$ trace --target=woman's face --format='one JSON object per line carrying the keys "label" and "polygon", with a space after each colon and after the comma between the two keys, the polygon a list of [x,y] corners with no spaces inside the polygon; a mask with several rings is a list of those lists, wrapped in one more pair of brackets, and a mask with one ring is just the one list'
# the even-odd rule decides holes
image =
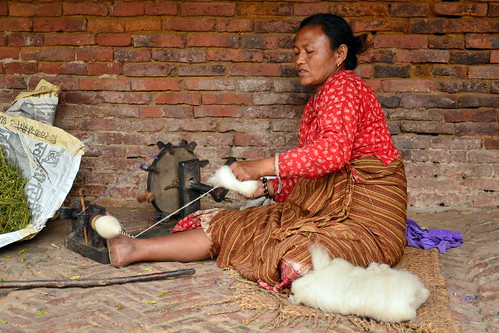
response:
{"label": "woman's face", "polygon": [[329,39],[324,33],[321,26],[306,26],[299,30],[295,38],[294,49],[294,64],[298,72],[300,85],[314,87],[318,91],[320,90],[327,79],[338,70],[337,63],[342,61],[339,49],[336,51],[332,51]]}

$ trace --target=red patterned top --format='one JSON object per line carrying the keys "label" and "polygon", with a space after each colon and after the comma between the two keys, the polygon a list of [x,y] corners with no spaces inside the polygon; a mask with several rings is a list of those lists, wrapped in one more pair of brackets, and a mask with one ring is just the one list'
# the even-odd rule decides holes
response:
{"label": "red patterned top", "polygon": [[[279,175],[282,183],[281,192],[273,197],[276,202],[283,202],[291,192],[300,177],[313,178],[318,178],[342,168],[347,165],[350,160],[363,156],[376,156],[387,165],[398,156],[398,152],[394,145],[386,123],[382,107],[374,93],[364,80],[357,76],[353,71],[342,69],[328,79],[320,91],[307,102],[302,116],[298,147],[279,155],[278,160]],[[273,185],[277,190],[278,179],[272,179]]]}

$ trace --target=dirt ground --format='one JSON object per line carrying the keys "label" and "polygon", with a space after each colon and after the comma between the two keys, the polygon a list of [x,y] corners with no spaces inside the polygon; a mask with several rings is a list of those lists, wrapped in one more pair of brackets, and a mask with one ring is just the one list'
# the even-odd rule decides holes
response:
{"label": "dirt ground", "polygon": [[[32,240],[15,243],[0,249],[0,277],[6,281],[21,280],[84,278],[99,278],[128,275],[136,275],[187,268],[195,268],[195,275],[169,280],[94,288],[43,288],[22,290],[0,289],[0,332],[108,332],[112,331],[131,332],[268,332],[268,328],[261,328],[259,322],[242,324],[249,314],[244,312],[215,316],[209,315],[210,311],[216,311],[222,308],[215,306],[208,311],[192,310],[193,305],[211,300],[218,300],[231,294],[224,271],[217,268],[213,261],[198,262],[189,264],[173,263],[139,263],[119,270],[93,261],[67,249],[63,242],[71,230],[71,221],[53,220]],[[425,228],[451,230],[461,232],[464,237],[463,245],[440,255],[441,270],[448,283],[450,307],[456,321],[463,332],[499,332],[498,296],[499,286],[498,244],[499,236],[499,213],[497,209],[464,209],[445,211],[424,211],[410,210],[409,217]],[[153,216],[155,211],[139,211],[123,209],[109,209],[112,213],[123,218],[141,216]],[[125,229],[132,233],[143,229],[154,220],[145,218],[138,222],[128,222]],[[325,332],[325,330],[310,328],[300,324],[293,332]],[[336,332],[356,332],[350,326],[337,326]],[[275,328],[271,332],[289,332],[289,328]]]}

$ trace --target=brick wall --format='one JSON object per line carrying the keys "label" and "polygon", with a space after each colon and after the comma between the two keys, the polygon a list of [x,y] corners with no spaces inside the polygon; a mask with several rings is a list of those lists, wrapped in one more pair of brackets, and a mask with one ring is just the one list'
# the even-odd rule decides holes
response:
{"label": "brick wall", "polygon": [[[381,100],[396,144],[405,157],[409,184],[410,206],[426,208],[498,206],[498,111],[499,47],[498,27],[499,3],[491,1],[191,1],[9,1],[0,3],[0,106],[4,111],[19,92],[32,88],[43,78],[63,88],[55,124],[88,143],[86,152],[70,198],[74,198],[80,188],[88,199],[96,198],[156,151],[156,141],[178,143],[182,139],[197,142],[196,155],[211,162],[202,172],[205,178],[229,156],[260,158],[294,146],[302,108],[311,91],[299,86],[292,63],[291,45],[297,25],[306,16],[320,12],[334,13],[347,17],[356,33],[367,33],[370,49],[361,58],[358,74],[367,79]],[[134,198],[145,190],[145,172],[138,171],[100,202],[105,205],[139,205]]]}

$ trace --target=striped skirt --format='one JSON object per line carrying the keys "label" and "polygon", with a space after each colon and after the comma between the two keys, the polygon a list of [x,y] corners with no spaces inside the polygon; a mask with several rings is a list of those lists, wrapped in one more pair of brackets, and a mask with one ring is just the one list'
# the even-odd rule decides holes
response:
{"label": "striped skirt", "polygon": [[222,210],[211,219],[207,231],[213,241],[212,252],[213,256],[217,256],[217,266],[225,268],[234,268],[245,278],[255,281],[264,281],[270,285],[277,285],[283,282],[283,273],[289,278],[289,272],[285,273],[285,267],[305,267],[310,270],[311,260],[308,248],[312,245],[319,245],[325,248],[332,257],[342,258],[356,265],[367,267],[372,262],[384,263],[394,266],[400,259],[407,243],[405,238],[407,197],[404,165],[400,157],[386,166],[376,157],[361,157],[350,162],[351,166],[318,179],[301,179],[285,202],[239,210]]}

